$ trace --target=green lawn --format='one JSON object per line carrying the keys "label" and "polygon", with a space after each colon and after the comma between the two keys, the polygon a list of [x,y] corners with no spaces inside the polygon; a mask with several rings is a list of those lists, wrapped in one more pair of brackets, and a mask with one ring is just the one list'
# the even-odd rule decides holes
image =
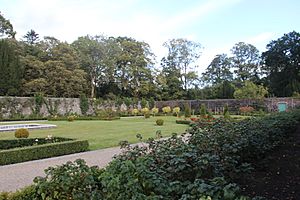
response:
{"label": "green lawn", "polygon": [[[148,119],[145,119],[141,117],[133,117],[121,118],[120,120],[108,121],[78,121],[70,122],[64,121],[60,121],[38,122],[41,124],[53,124],[57,125],[57,128],[50,129],[34,130],[30,130],[30,138],[41,137],[45,137],[49,134],[55,136],[72,138],[83,139],[89,140],[90,148],[92,150],[110,147],[114,146],[118,146],[119,141],[126,140],[132,143],[138,142],[136,134],[140,133],[146,139],[150,137],[155,137],[156,130],[161,130],[161,132],[164,137],[169,136],[173,133],[183,133],[187,129],[187,125],[177,124],[175,123],[176,117],[168,116],[164,116],[160,117],[152,117]],[[0,132],[0,139],[14,139],[14,132]],[[159,118],[163,119],[165,123],[163,126],[156,126],[155,121]],[[2,122],[0,125],[5,125]]]}

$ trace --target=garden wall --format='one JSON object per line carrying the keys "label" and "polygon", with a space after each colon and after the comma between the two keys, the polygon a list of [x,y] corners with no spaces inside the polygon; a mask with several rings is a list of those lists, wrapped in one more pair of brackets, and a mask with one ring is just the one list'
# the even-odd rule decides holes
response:
{"label": "garden wall", "polygon": [[[81,115],[80,100],[79,98],[43,98],[40,105],[38,105],[35,97],[0,97],[0,119],[15,118],[34,118],[34,116],[45,117],[53,115],[63,115],[76,114]],[[199,110],[201,104],[205,104],[209,110],[215,113],[223,113],[224,105],[228,104],[229,111],[233,112],[237,112],[241,106],[252,106],[256,108],[256,110],[262,109],[270,112],[278,110],[278,103],[286,103],[287,109],[293,108],[300,105],[300,98],[269,98],[262,100],[246,99],[242,100],[236,99],[227,99],[205,100],[185,100],[163,101],[156,101],[155,104],[160,109],[165,106],[172,106],[170,107],[180,106],[183,110],[186,103],[197,113]],[[112,101],[105,101],[99,102],[89,99],[89,107],[87,111],[87,115],[94,115],[98,109],[109,108],[113,110],[118,110],[124,106],[128,109],[132,109],[134,107],[141,108],[140,102],[135,106],[126,107],[124,104],[121,106]]]}
{"label": "garden wall", "polygon": [[182,110],[186,104],[190,106],[191,110],[194,110],[195,112],[199,112],[201,104],[205,104],[208,109],[212,112],[216,113],[220,113],[224,111],[224,106],[227,104],[230,112],[238,112],[239,108],[243,106],[251,106],[255,108],[257,110],[261,109],[265,111],[271,112],[278,111],[278,104],[281,103],[285,103],[288,110],[289,109],[290,109],[300,105],[300,99],[294,98],[266,98],[262,100],[250,99],[225,99],[203,100],[184,100],[162,101],[156,101],[155,103],[156,107],[160,109],[165,106],[169,106],[173,108],[173,107],[177,106],[181,107]]}

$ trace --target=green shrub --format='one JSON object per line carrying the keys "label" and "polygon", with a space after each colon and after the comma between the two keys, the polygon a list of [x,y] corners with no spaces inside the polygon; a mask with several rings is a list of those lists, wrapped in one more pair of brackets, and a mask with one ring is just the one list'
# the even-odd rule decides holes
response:
{"label": "green shrub", "polygon": [[207,110],[205,104],[201,104],[200,111],[200,116],[202,117],[206,116],[207,112]]}
{"label": "green shrub", "polygon": [[79,159],[74,162],[68,162],[60,166],[55,167],[51,167],[45,170],[47,176],[43,177],[38,177],[34,179],[35,187],[37,191],[36,196],[37,199],[72,199],[76,200],[93,199],[95,200],[100,199],[104,199],[103,196],[102,186],[98,177],[102,174],[102,170],[95,166],[94,167],[90,167],[86,164],[84,160]]}
{"label": "green shrub", "polygon": [[139,110],[137,109],[133,109],[132,112],[132,114],[136,116],[139,112]]}
{"label": "green shrub", "polygon": [[179,124],[191,124],[191,120],[176,120],[176,123]]}
{"label": "green shrub", "polygon": [[88,141],[84,140],[82,141],[69,141],[58,143],[54,143],[34,146],[4,150],[0,151],[0,165],[4,165],[39,159],[52,157],[69,154],[80,152],[87,151],[89,146]]}
{"label": "green shrub", "polygon": [[28,138],[29,137],[29,133],[28,129],[22,128],[18,129],[15,131],[15,137],[18,138]]}
{"label": "green shrub", "polygon": [[152,110],[151,110],[154,115],[155,116],[159,111],[159,109],[155,107],[153,107]]}
{"label": "green shrub", "polygon": [[21,139],[5,140],[0,140],[0,150],[4,150],[8,149],[26,147],[26,146],[41,145],[51,143],[53,143],[69,141],[74,140],[69,138],[55,137],[53,137],[49,136],[51,137],[41,138],[29,138]]}
{"label": "green shrub", "polygon": [[164,122],[164,120],[162,119],[158,119],[157,118],[156,123],[158,126],[163,126]]}
{"label": "green shrub", "polygon": [[229,112],[228,104],[225,104],[224,109],[223,115],[225,116],[226,113]]}
{"label": "green shrub", "polygon": [[144,117],[147,118],[145,119],[150,118],[150,113],[146,113],[145,115],[144,113]]}
{"label": "green shrub", "polygon": [[87,112],[89,108],[89,104],[88,99],[85,94],[81,94],[80,97],[80,107],[82,115],[86,115]]}
{"label": "green shrub", "polygon": [[180,109],[180,107],[176,106],[178,107],[174,107],[173,109],[173,113],[176,114],[177,117],[179,117]]}
{"label": "green shrub", "polygon": [[170,106],[166,106],[162,108],[162,110],[165,115],[171,112],[171,110]]}
{"label": "green shrub", "polygon": [[184,115],[185,113],[185,117],[191,117],[191,110],[190,105],[186,103],[184,107],[185,108],[185,112]]}
{"label": "green shrub", "polygon": [[73,122],[75,120],[75,116],[73,115],[71,115],[67,117],[67,119],[69,122]]}

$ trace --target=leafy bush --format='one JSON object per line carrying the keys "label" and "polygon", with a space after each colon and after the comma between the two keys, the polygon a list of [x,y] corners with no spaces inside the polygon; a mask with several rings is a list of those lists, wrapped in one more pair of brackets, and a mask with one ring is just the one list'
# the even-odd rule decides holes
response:
{"label": "leafy bush", "polygon": [[176,124],[189,124],[192,122],[189,120],[176,120]]}
{"label": "leafy bush", "polygon": [[15,137],[18,138],[28,138],[29,137],[29,133],[28,129],[22,128],[18,129],[15,131]]}
{"label": "leafy bush", "polygon": [[19,148],[12,149],[0,151],[0,165],[4,165],[22,162],[26,161],[52,157],[69,154],[80,152],[89,150],[88,149],[88,141],[84,140],[85,141],[68,141],[64,142],[47,144],[34,146]]}
{"label": "leafy bush", "polygon": [[89,108],[89,103],[88,99],[85,94],[81,94],[80,97],[80,107],[82,115],[86,115]]}
{"label": "leafy bush", "polygon": [[162,126],[164,124],[164,120],[162,119],[158,119],[157,118],[156,123],[158,126]]}
{"label": "leafy bush", "polygon": [[207,114],[207,112],[205,104],[201,104],[200,111],[200,116],[203,117]]}
{"label": "leafy bush", "polygon": [[51,167],[45,170],[46,176],[44,177],[36,177],[34,180],[36,192],[36,198],[39,199],[96,199],[103,199],[103,195],[102,186],[100,182],[99,177],[102,172],[97,166],[91,167],[86,165],[85,161],[79,159],[74,162],[68,162],[62,165],[55,168]]}
{"label": "leafy bush", "polygon": [[171,110],[170,106],[165,106],[167,107],[163,107],[162,110],[164,114],[167,114],[171,112]]}
{"label": "leafy bush", "polygon": [[178,118],[180,111],[180,107],[174,107],[173,109],[173,113],[175,113]]}
{"label": "leafy bush", "polygon": [[[120,116],[110,116],[106,115],[106,117],[102,115],[103,116],[76,116],[76,120],[115,120],[120,119]],[[68,121],[68,117],[64,116],[53,116],[48,118],[49,121]]]}
{"label": "leafy bush", "polygon": [[252,113],[255,109],[253,107],[249,106],[242,106],[244,107],[240,107],[239,110],[241,113],[241,114],[246,115]]}
{"label": "leafy bush", "polygon": [[67,119],[69,122],[73,122],[75,120],[75,116],[73,115],[71,115],[67,117]]}
{"label": "leafy bush", "polygon": [[133,109],[132,112],[132,114],[136,116],[139,112],[139,110],[137,109]]}
{"label": "leafy bush", "polygon": [[184,109],[185,107],[185,114],[184,112],[185,116],[186,117],[191,117],[191,110],[190,105],[186,103]]}
{"label": "leafy bush", "polygon": [[56,137],[52,137],[49,135],[48,137],[44,138],[28,138],[20,140],[21,139],[7,140],[0,140],[0,150],[4,150],[8,149],[24,147],[29,146],[46,144],[50,143],[54,143],[68,141],[74,140],[69,138]]}
{"label": "leafy bush", "polygon": [[154,115],[155,116],[159,111],[159,109],[155,107],[153,107],[152,110],[151,110]]}

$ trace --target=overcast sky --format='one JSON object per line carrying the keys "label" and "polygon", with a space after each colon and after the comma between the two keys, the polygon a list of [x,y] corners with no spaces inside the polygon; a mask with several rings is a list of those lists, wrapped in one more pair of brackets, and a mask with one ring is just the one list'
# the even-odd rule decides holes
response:
{"label": "overcast sky", "polygon": [[216,54],[229,53],[232,46],[238,42],[250,43],[257,47],[260,51],[264,51],[267,43],[280,37],[285,33],[293,31],[300,32],[300,0],[0,0],[0,10],[6,19],[10,20],[17,32],[17,38],[21,38],[30,29],[34,30],[41,36],[53,36],[62,41],[72,42],[80,36],[103,34],[107,36],[127,36],[149,43],[158,60],[166,53],[162,45],[165,40],[176,38],[186,38],[201,43],[203,47],[202,54],[199,60],[199,73],[204,70]]}

